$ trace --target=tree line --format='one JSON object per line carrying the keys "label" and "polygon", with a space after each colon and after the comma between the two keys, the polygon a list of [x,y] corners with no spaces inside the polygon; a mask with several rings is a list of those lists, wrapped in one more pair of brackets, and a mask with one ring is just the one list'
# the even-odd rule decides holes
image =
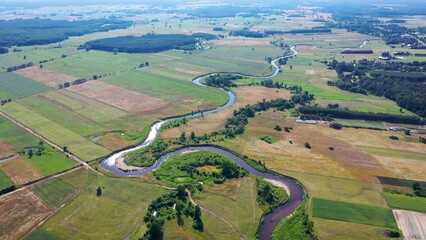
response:
{"label": "tree line", "polygon": [[63,41],[67,39],[71,36],[79,36],[95,32],[103,32],[116,29],[124,29],[132,25],[132,22],[128,21],[121,21],[101,19],[94,20],[80,21],[53,20],[47,19],[37,19],[28,19],[4,20],[0,21],[0,47],[24,46],[48,44]]}
{"label": "tree line", "polygon": [[415,61],[411,63],[395,62],[388,62],[384,63],[366,60],[361,60],[357,62],[344,63],[334,60],[328,64],[329,68],[334,69],[338,75],[338,80],[334,82],[330,81],[327,82],[328,85],[335,86],[343,90],[363,94],[371,93],[377,96],[383,96],[394,101],[400,106],[409,110],[423,117],[426,117],[426,74],[425,72],[426,62],[421,62]]}

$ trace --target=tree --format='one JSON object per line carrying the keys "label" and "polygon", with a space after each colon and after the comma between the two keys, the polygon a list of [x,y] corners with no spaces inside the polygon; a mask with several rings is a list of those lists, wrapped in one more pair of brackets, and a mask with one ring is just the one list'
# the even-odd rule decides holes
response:
{"label": "tree", "polygon": [[311,149],[311,147],[309,143],[307,142],[304,144],[305,148]]}
{"label": "tree", "polygon": [[152,240],[162,240],[163,238],[163,232],[162,225],[161,223],[157,221],[153,221],[150,225],[148,232],[149,232],[149,239]]}
{"label": "tree", "polygon": [[184,186],[180,185],[177,188],[177,195],[180,200],[184,201],[186,199],[187,195],[187,194],[185,190]]}
{"label": "tree", "polygon": [[29,149],[28,153],[28,157],[31,158],[32,158],[33,154],[33,150],[31,149]]}
{"label": "tree", "polygon": [[331,123],[330,126],[331,128],[339,130],[342,129],[342,124],[335,122]]}
{"label": "tree", "polygon": [[67,146],[64,146],[63,148],[63,152],[67,153],[68,151],[68,150]]}
{"label": "tree", "polygon": [[180,137],[180,141],[182,142],[186,142],[186,136],[185,132],[182,132]]}
{"label": "tree", "polygon": [[149,66],[149,62],[145,62],[145,66]]}
{"label": "tree", "polygon": [[278,131],[282,131],[282,128],[278,125],[277,124],[274,128],[274,130]]}
{"label": "tree", "polygon": [[102,194],[102,189],[99,185],[96,192],[97,197],[100,197]]}
{"label": "tree", "polygon": [[194,132],[191,132],[190,138],[191,140],[195,140],[196,137]]}

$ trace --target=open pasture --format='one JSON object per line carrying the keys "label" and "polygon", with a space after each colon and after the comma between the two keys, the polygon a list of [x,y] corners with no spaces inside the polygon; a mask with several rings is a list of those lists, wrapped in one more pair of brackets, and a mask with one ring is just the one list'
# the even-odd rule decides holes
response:
{"label": "open pasture", "polygon": [[[66,238],[70,236],[83,239],[123,239],[127,237],[132,238],[134,234],[144,228],[143,217],[147,208],[148,204],[162,194],[166,193],[166,189],[153,185],[141,183],[127,179],[122,179],[101,177],[83,191],[78,197],[45,223],[37,231],[30,235],[28,239],[44,239],[46,235],[58,238]],[[96,190],[98,186],[102,186],[102,194],[100,197],[96,196]]]}
{"label": "open pasture", "polygon": [[2,111],[29,128],[33,129],[34,131],[48,139],[54,143],[62,147],[67,146],[69,151],[70,151],[77,156],[85,160],[92,160],[108,154],[109,150],[93,143],[84,137],[41,115],[17,103],[11,103],[3,106]]}
{"label": "open pasture", "polygon": [[329,200],[314,198],[312,201],[313,216],[323,218],[335,220],[344,221],[363,224],[382,227],[397,229],[397,225],[391,209],[382,208],[365,205],[348,203]]}
{"label": "open pasture", "polygon": [[90,81],[83,84],[76,85],[69,88],[69,90],[100,101],[113,106],[120,109],[125,110],[132,113],[138,113],[142,112],[151,111],[162,108],[169,104],[167,101],[144,94],[98,81]]}
{"label": "open pasture", "polygon": [[26,149],[24,148],[35,146],[39,143],[39,139],[20,127],[10,122],[6,119],[0,115],[0,150],[1,148],[0,156],[5,157],[3,156],[8,156],[16,151],[20,151]]}
{"label": "open pasture", "polygon": [[0,74],[0,89],[1,89],[17,97],[25,97],[50,90],[51,88],[45,85],[38,83],[27,78],[19,75],[12,72],[13,73],[4,73]]}
{"label": "open pasture", "polygon": [[77,194],[83,189],[90,184],[96,179],[96,175],[90,170],[81,168],[76,170],[72,171],[58,177],[52,178],[45,181],[40,182],[30,188],[42,199],[42,200],[48,204],[51,209],[56,209],[67,203]]}
{"label": "open pasture", "polygon": [[84,136],[90,135],[107,130],[104,127],[90,119],[85,118],[71,111],[69,111],[61,105],[54,102],[50,99],[45,97],[44,95],[36,95],[28,98],[23,99],[19,100],[19,104],[29,109],[35,113],[47,118],[53,122],[55,122],[68,129]]}
{"label": "open pasture", "polygon": [[43,175],[48,176],[57,172],[63,171],[64,170],[69,169],[79,164],[73,160],[69,158],[64,154],[55,149],[46,149],[43,155],[40,156],[34,155],[27,160],[32,163]]}
{"label": "open pasture", "polygon": [[27,183],[41,178],[44,176],[43,173],[24,157],[20,156],[11,160],[3,162],[0,162],[0,170],[4,172],[16,186],[22,185]]}
{"label": "open pasture", "polygon": [[49,86],[54,88],[58,88],[59,84],[62,84],[66,82],[72,82],[78,78],[76,77],[64,74],[50,70],[45,69],[38,66],[34,66],[32,67],[26,68],[16,71],[16,73],[22,76],[33,80],[38,82]]}
{"label": "open pasture", "polygon": [[49,207],[28,188],[26,189],[19,190],[0,198],[0,211],[3,215],[0,219],[0,238],[6,240],[20,239],[40,221],[46,217],[51,211]]}
{"label": "open pasture", "polygon": [[3,189],[12,185],[13,185],[13,184],[9,178],[3,173],[4,172],[0,170],[0,189]]}
{"label": "open pasture", "polygon": [[421,212],[426,212],[426,198],[422,197],[416,197],[408,196],[401,194],[397,194],[385,192],[384,191],[383,195],[389,207],[396,209],[403,209]]}

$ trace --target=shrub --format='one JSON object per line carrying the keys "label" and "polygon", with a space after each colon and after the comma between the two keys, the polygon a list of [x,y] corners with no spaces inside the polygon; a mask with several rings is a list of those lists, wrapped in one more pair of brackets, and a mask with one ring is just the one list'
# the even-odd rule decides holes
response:
{"label": "shrub", "polygon": [[311,145],[307,142],[304,144],[305,148],[311,149]]}
{"label": "shrub", "polygon": [[398,140],[400,139],[396,136],[392,135],[393,136],[389,136],[389,139],[394,140]]}
{"label": "shrub", "polygon": [[330,126],[331,128],[339,130],[342,129],[342,124],[335,122],[331,123]]}

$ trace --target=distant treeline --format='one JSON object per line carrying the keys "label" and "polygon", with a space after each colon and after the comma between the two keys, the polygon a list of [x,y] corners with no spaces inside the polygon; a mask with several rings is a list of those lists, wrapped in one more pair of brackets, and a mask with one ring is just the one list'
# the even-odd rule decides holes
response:
{"label": "distant treeline", "polygon": [[138,37],[134,36],[128,36],[111,38],[99,39],[85,43],[82,47],[89,50],[100,50],[114,52],[141,53],[149,53],[165,51],[173,49],[190,50],[195,49],[195,44],[201,39],[211,40],[217,38],[215,35],[203,33],[196,33],[192,35],[178,34],[149,34]]}
{"label": "distant treeline", "polygon": [[335,108],[326,108],[307,106],[300,106],[298,109],[301,114],[326,116],[330,116],[331,118],[354,119],[366,120],[375,121],[383,121],[393,123],[411,124],[420,125],[425,123],[425,121],[419,117],[415,116],[409,116],[379,113],[364,112],[352,111],[343,109]]}
{"label": "distant treeline", "polygon": [[340,53],[342,54],[373,54],[373,50],[345,50]]}
{"label": "distant treeline", "polygon": [[241,36],[255,38],[260,38],[267,37],[271,35],[288,34],[301,34],[322,33],[330,33],[331,31],[332,30],[328,28],[318,27],[317,28],[307,29],[296,29],[288,31],[272,30],[265,30],[264,32],[260,32],[250,31],[250,30],[246,28],[241,30],[235,30],[230,32],[229,35],[232,36]]}
{"label": "distant treeline", "polygon": [[0,47],[0,54],[5,54],[9,52],[7,48],[3,47]]}
{"label": "distant treeline", "polygon": [[33,66],[33,63],[31,62],[27,63],[25,63],[20,65],[9,67],[7,68],[7,72],[10,72],[25,68]]}
{"label": "distant treeline", "polygon": [[107,31],[117,29],[124,29],[132,25],[132,22],[128,21],[119,21],[100,19],[95,20],[79,21],[54,20],[46,19],[25,19],[27,20],[17,19],[19,20],[0,21],[0,47],[23,46],[48,44],[62,41],[71,36],[79,36],[95,32]]}

